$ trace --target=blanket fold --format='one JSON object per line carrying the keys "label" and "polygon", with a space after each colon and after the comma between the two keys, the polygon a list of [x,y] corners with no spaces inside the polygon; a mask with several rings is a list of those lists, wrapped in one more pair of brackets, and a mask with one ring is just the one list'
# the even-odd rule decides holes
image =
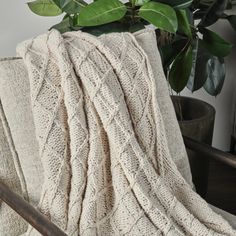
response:
{"label": "blanket fold", "polygon": [[[44,184],[38,209],[69,235],[109,235],[232,235],[236,233],[226,221],[210,209],[205,201],[198,196],[186,182],[177,169],[170,155],[161,113],[156,98],[156,87],[152,69],[147,56],[131,33],[118,33],[103,35],[98,38],[83,32],[71,32],[61,35],[57,30],[52,30],[47,33],[22,43],[18,48],[18,53],[23,59],[29,74],[31,93],[31,102],[42,164],[44,169]],[[29,227],[26,235],[38,235],[35,230]]]}

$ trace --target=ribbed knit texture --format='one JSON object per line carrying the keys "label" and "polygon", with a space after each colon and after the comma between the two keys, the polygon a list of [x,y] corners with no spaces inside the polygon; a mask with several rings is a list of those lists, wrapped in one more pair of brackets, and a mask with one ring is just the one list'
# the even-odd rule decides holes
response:
{"label": "ribbed knit texture", "polygon": [[[31,93],[31,101],[37,138],[39,143],[40,155],[44,170],[44,181],[39,208],[46,216],[69,235],[103,235],[230,235],[236,235],[236,233],[226,221],[210,209],[205,201],[200,198],[184,180],[170,156],[163,121],[156,97],[156,86],[151,66],[146,55],[132,34],[127,33],[111,34],[97,38],[85,33],[79,32],[66,33],[63,37],[55,29],[46,34],[25,42],[18,47],[18,54],[22,56],[29,74]],[[30,227],[27,235],[37,235],[36,231]]]}

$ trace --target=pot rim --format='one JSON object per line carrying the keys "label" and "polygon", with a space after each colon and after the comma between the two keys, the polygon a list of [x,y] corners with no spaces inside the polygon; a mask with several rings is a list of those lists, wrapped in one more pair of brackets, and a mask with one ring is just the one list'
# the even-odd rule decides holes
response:
{"label": "pot rim", "polygon": [[191,100],[192,102],[200,104],[202,107],[204,103],[205,108],[207,108],[207,112],[203,115],[200,117],[193,119],[189,120],[185,120],[179,121],[178,119],[178,122],[180,122],[184,124],[189,124],[196,123],[200,121],[205,120],[208,118],[214,117],[216,113],[216,111],[214,107],[210,104],[200,99],[189,97],[187,96],[171,95],[172,98],[182,100]]}

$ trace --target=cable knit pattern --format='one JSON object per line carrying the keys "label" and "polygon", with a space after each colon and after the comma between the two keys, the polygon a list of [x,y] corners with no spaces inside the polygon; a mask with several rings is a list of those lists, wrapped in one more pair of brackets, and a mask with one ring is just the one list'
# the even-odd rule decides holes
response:
{"label": "cable knit pattern", "polygon": [[[18,54],[22,56],[29,73],[31,92],[31,101],[37,137],[39,143],[40,155],[44,170],[44,183],[39,208],[46,216],[69,235],[91,236],[96,235],[108,236],[113,235],[200,235],[236,235],[236,233],[226,221],[210,209],[205,201],[196,194],[182,177],[170,156],[161,114],[156,97],[156,87],[151,67],[148,58],[131,33],[116,33],[102,36],[98,38],[82,32],[72,32],[61,35],[55,29],[45,34],[23,43],[18,48]],[[26,235],[35,235],[39,234],[30,226]]]}

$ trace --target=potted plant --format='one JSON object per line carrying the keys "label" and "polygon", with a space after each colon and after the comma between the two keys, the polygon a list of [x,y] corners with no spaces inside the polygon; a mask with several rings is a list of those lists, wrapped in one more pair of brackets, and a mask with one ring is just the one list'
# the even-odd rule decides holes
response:
{"label": "potted plant", "polygon": [[[224,83],[226,73],[225,68],[224,59],[231,51],[232,45],[226,41],[219,35],[207,28],[221,19],[229,22],[235,30],[236,16],[225,14],[225,10],[232,8],[236,1],[204,0],[196,0],[184,11],[182,10],[181,14],[177,12],[178,21],[180,26],[175,36],[165,33],[161,41],[159,39],[159,47],[162,54],[163,66],[171,88],[178,94],[186,87],[193,92],[202,88],[209,94],[216,97],[221,91]],[[215,115],[215,109],[209,104],[200,100],[187,97],[175,96],[171,96],[179,122],[181,130],[184,135],[208,144],[212,143]],[[209,160],[205,157],[200,157],[191,151],[189,158],[193,179],[199,194],[204,197],[207,191],[208,178]]]}
{"label": "potted plant", "polygon": [[[231,8],[236,1],[202,0],[197,0],[192,3],[190,7],[181,13],[177,13],[178,21],[182,25],[174,36],[166,34],[164,40],[159,41],[159,47],[162,53],[163,62],[163,66],[171,88],[178,94],[186,87],[193,92],[203,87],[207,93],[213,96],[217,96],[221,91],[224,83],[226,71],[225,70],[224,58],[231,52],[232,45],[226,41],[220,36],[208,28],[220,19],[228,21],[235,30],[236,16],[225,14],[225,10]],[[172,96],[173,101],[181,129],[182,133],[193,138],[206,143],[211,144],[213,131],[215,112],[213,107],[202,101],[191,98],[176,96]]]}
{"label": "potted plant", "polygon": [[[159,42],[159,47],[162,52],[163,66],[171,88],[178,94],[186,87],[193,92],[202,88],[209,94],[216,97],[221,91],[224,83],[226,73],[224,59],[231,51],[232,45],[226,41],[216,33],[208,28],[219,20],[229,21],[234,30],[236,21],[236,16],[225,14],[225,10],[232,8],[236,1],[220,0],[195,0],[192,4],[185,12],[186,16],[182,14],[178,16],[179,22],[182,22],[182,30],[180,27],[175,35],[168,40],[166,39]],[[186,136],[210,145],[212,144],[215,116],[215,109],[209,104],[203,101],[193,98],[178,96],[171,96],[179,122],[182,133]],[[189,158],[193,180],[199,194],[205,198],[207,191],[209,167],[209,159],[198,155],[193,152],[189,152]]]}

